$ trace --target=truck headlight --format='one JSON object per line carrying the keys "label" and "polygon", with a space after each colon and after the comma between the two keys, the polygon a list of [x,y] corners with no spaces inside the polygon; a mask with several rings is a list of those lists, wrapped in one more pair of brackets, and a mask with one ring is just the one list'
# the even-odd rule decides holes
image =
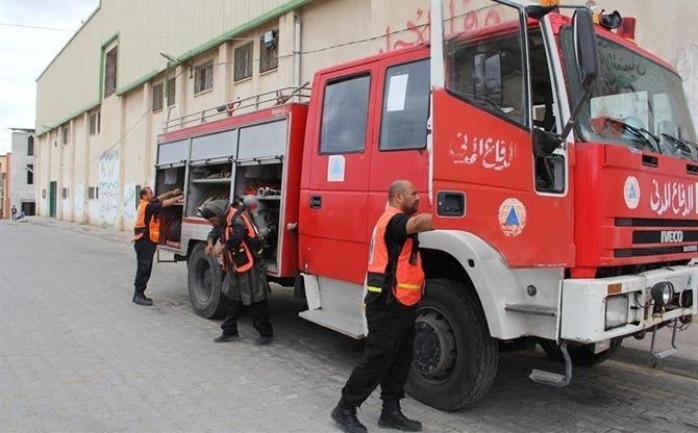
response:
{"label": "truck headlight", "polygon": [[674,288],[672,283],[664,281],[656,284],[652,287],[650,292],[656,308],[660,308],[665,306],[669,304],[672,300],[674,296]]}
{"label": "truck headlight", "polygon": [[605,330],[607,330],[625,325],[628,321],[629,299],[628,294],[623,295],[611,296],[606,298]]}

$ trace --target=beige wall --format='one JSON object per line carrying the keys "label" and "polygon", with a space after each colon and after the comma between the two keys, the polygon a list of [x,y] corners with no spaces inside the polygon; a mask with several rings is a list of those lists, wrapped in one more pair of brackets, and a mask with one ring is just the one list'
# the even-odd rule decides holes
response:
{"label": "beige wall", "polygon": [[[72,116],[70,144],[63,146],[57,129],[41,135],[41,126],[37,127],[35,175],[38,213],[48,215],[48,201],[40,195],[52,180],[58,182],[58,218],[119,229],[130,229],[135,217],[135,185],[153,185],[157,140],[169,112],[177,129],[179,116],[195,115],[205,109],[216,118],[222,117],[214,108],[227,103],[294,84],[294,15],[301,20],[301,84],[310,81],[317,70],[369,55],[421,43],[427,38],[428,0],[319,0],[304,2],[302,7],[271,18],[235,35],[234,39],[215,41],[216,37],[288,2],[283,0],[243,1],[211,0],[203,11],[200,3],[181,0],[124,1],[104,0],[97,12],[48,68],[38,81],[37,125],[49,125]],[[694,113],[698,112],[698,30],[691,25],[698,16],[692,0],[675,0],[671,11],[652,0],[598,0],[599,5],[609,10],[618,9],[625,15],[638,17],[637,42],[677,66],[684,80]],[[118,44],[119,50],[117,87],[123,91],[99,101],[99,65],[102,45],[116,33],[119,37],[106,48]],[[259,74],[259,38],[269,29],[279,29],[278,69]],[[234,48],[253,40],[253,77],[237,82],[233,80]],[[176,76],[176,107],[152,112],[152,86]],[[196,95],[189,65],[198,65],[209,61],[214,62],[214,84],[212,90]],[[183,55],[196,47],[201,49],[184,63],[166,69],[167,63],[157,52]],[[84,108],[96,104],[101,113],[101,132],[95,135],[89,135],[89,115]],[[446,0],[447,14],[459,16],[465,7],[485,0]],[[88,187],[100,187],[99,199],[88,199]],[[127,92],[122,89],[148,74],[152,76]],[[70,188],[70,198],[64,202],[59,196],[63,187]],[[453,31],[463,30],[464,21],[456,19]],[[685,29],[681,36],[671,29]]]}

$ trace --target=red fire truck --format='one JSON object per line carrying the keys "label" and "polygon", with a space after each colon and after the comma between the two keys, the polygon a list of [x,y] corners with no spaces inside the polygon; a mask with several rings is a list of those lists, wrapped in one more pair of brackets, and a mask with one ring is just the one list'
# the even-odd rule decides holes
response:
{"label": "red fire truck", "polygon": [[[412,179],[422,196],[422,211],[433,212],[435,230],[420,236],[427,282],[416,324],[415,358],[407,389],[415,398],[437,408],[454,411],[482,400],[495,378],[500,348],[512,343],[536,341],[565,362],[564,374],[532,371],[531,379],[560,386],[570,382],[573,364],[592,364],[609,357],[625,337],[652,334],[652,356],[662,358],[677,348],[655,349],[654,336],[663,326],[675,333],[696,315],[697,270],[689,264],[698,252],[698,147],[680,77],[670,65],[630,41],[626,23],[618,16],[594,17],[587,7],[561,8],[520,0],[470,1],[472,9],[457,13],[432,1],[430,42],[373,56],[316,72],[307,103],[301,91],[262,95],[170,121],[159,138],[156,189],[183,188],[185,201],[166,218],[162,248],[187,261],[193,310],[207,318],[221,314],[224,304],[220,292],[221,270],[216,258],[203,254],[208,225],[196,212],[207,200],[245,197],[271,248],[266,257],[270,279],[291,287],[308,305],[300,317],[359,339],[366,334],[362,307],[369,238],[374,223],[385,208],[387,187],[396,179]],[[457,20],[488,24],[457,32]]]}

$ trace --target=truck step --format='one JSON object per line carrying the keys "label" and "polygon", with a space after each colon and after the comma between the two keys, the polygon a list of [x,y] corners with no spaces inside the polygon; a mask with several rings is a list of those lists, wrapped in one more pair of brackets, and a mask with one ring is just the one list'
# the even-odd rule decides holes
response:
{"label": "truck step", "polygon": [[567,349],[566,341],[562,340],[560,343],[560,350],[563,356],[565,364],[565,375],[535,369],[531,371],[529,378],[534,381],[542,384],[557,387],[566,387],[571,382],[572,376],[572,363],[571,358]]}
{"label": "truck step", "polygon": [[320,309],[316,309],[314,310],[309,310],[298,313],[300,317],[309,321],[336,331],[356,339],[360,339],[365,337],[363,327],[361,322],[357,322],[355,318],[345,316],[336,312],[330,312]]}

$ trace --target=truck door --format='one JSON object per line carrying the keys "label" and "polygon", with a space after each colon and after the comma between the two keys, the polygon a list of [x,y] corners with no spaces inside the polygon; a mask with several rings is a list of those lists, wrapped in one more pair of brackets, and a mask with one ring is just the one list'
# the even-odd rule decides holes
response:
{"label": "truck door", "polygon": [[565,85],[556,82],[549,61],[557,56],[544,27],[526,18],[525,9],[492,1],[488,7],[471,12],[482,18],[486,26],[478,31],[458,34],[444,41],[445,87],[433,90],[434,135],[433,190],[438,203],[439,194],[460,194],[462,206],[458,206],[458,215],[437,207],[434,224],[436,228],[465,230],[475,234],[494,247],[512,267],[548,266],[563,267],[574,263],[572,191],[568,173],[569,162],[566,152],[560,148],[551,154],[542,149],[540,135],[542,129],[555,132],[560,123],[560,117],[552,107],[560,105],[555,89]]}
{"label": "truck door", "polygon": [[369,144],[374,141],[374,128],[370,119],[374,118],[375,105],[372,99],[376,85],[374,64],[368,64],[316,76],[314,91],[318,98],[311,108],[309,119],[320,119],[312,122],[307,129],[304,162],[304,175],[300,201],[300,266],[305,272],[354,283],[362,283],[365,275],[367,259],[369,234],[367,208],[370,170],[371,148]]}
{"label": "truck door", "polygon": [[429,59],[425,57],[426,52],[421,50],[395,58],[393,57],[381,65],[381,79],[379,85],[381,100],[380,110],[376,110],[376,125],[381,125],[371,159],[370,212],[368,224],[371,229],[386,208],[388,186],[395,180],[402,179],[410,180],[418,190],[421,199],[419,211],[430,211],[430,206],[427,194],[429,157],[426,151],[427,125],[429,110]]}

